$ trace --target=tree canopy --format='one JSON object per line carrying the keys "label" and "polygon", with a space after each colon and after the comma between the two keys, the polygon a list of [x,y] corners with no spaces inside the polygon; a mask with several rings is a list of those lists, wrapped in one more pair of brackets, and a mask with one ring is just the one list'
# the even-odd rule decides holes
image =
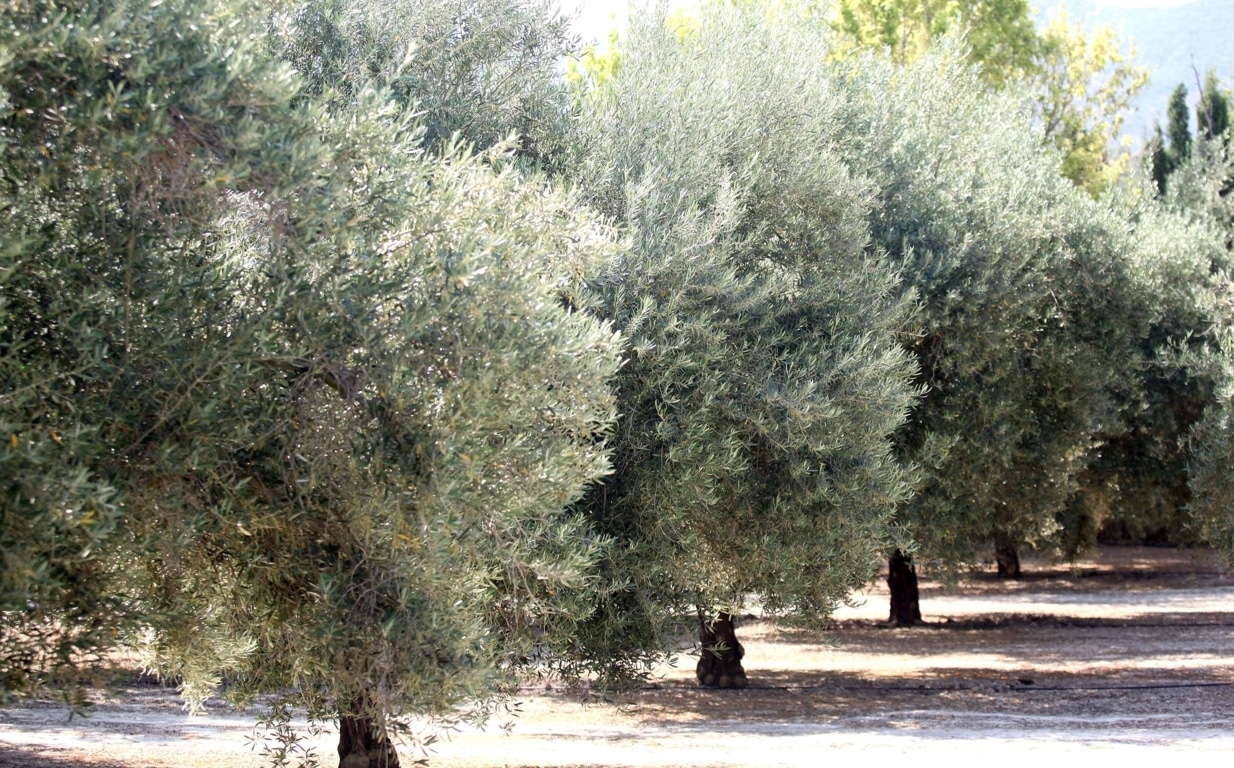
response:
{"label": "tree canopy", "polygon": [[386,759],[385,734],[402,712],[451,712],[455,702],[487,697],[513,666],[551,653],[571,623],[585,616],[594,592],[589,569],[602,542],[566,507],[608,469],[604,440],[614,404],[607,382],[617,367],[617,339],[605,325],[569,308],[579,277],[614,252],[607,230],[565,196],[513,171],[501,146],[482,158],[448,144],[435,154],[422,152],[423,129],[377,89],[357,89],[355,109],[332,111],[302,97],[298,81],[264,52],[263,19],[246,5],[167,0],[121,5],[83,0],[66,4],[10,3],[6,6],[3,70],[4,305],[0,340],[4,441],[2,636],[5,691],[28,689],[121,638],[143,645],[154,668],[179,680],[192,701],[210,694],[224,672],[236,697],[280,691],[315,718],[343,718],[342,755]]}
{"label": "tree canopy", "polygon": [[838,0],[833,27],[839,34],[841,46],[887,51],[898,64],[906,64],[919,58],[939,39],[952,32],[965,32],[968,41],[970,60],[980,66],[982,81],[995,88],[1002,88],[1032,68],[1041,43],[1034,27],[1031,8],[1027,0]]}
{"label": "tree canopy", "polygon": [[[1023,2],[842,3],[839,32],[809,3],[706,2],[687,19],[660,6],[635,17],[620,46],[566,73],[562,20],[541,0],[323,0],[267,5],[241,0],[0,0],[0,550],[0,697],[77,684],[118,645],[133,647],[193,703],[225,687],[239,703],[272,695],[267,719],[290,757],[292,707],[339,726],[343,766],[391,766],[405,715],[482,716],[531,668],[616,684],[676,650],[683,622],[700,628],[699,682],[729,688],[746,684],[731,614],[754,600],[770,615],[821,621],[894,552],[954,574],[997,549],[1071,547],[1117,495],[1171,496],[1214,544],[1231,550],[1230,176],[1227,97],[1214,76],[1203,90],[1193,139],[1185,93],[1171,123],[1169,184],[1104,175],[1100,200],[1072,184],[1110,165],[1088,141],[1118,121],[1088,101],[1116,104],[1135,79],[1113,79],[1096,95],[1081,88],[1118,50],[1063,24],[1057,40],[1022,38]],[[1057,86],[1060,111],[1029,114],[1018,92],[993,76],[1020,67]],[[894,31],[899,61],[862,49]],[[969,20],[969,46],[941,32]],[[1085,145],[1093,162],[1063,176]]]}
{"label": "tree canopy", "polygon": [[1191,287],[1197,294],[1195,336],[1179,363],[1195,379],[1212,387],[1199,402],[1206,410],[1190,425],[1187,473],[1188,509],[1191,521],[1201,538],[1216,547],[1228,563],[1234,563],[1234,519],[1230,503],[1234,495],[1234,378],[1234,283],[1234,257],[1230,254],[1234,241],[1234,202],[1228,194],[1234,170],[1228,135],[1198,138],[1189,160],[1171,175],[1168,190],[1162,202],[1211,230],[1216,245],[1207,264],[1207,280],[1194,282]]}
{"label": "tree canopy", "polygon": [[1052,158],[1038,150],[1035,130],[1026,120],[1007,117],[1015,112],[1012,97],[982,92],[956,52],[943,48],[927,55],[918,66],[899,67],[873,56],[851,62],[850,132],[842,143],[854,169],[872,179],[877,197],[871,225],[875,240],[891,253],[922,304],[921,330],[909,346],[919,362],[925,396],[898,437],[903,458],[921,464],[925,481],[899,515],[914,532],[920,557],[944,567],[981,561],[998,544],[1048,543],[1056,530],[1055,515],[1071,494],[1089,451],[1118,413],[1114,396],[1135,361],[1131,345],[1145,324],[1129,254],[1135,251],[1136,233],[1125,213],[1090,199],[1060,176]]}
{"label": "tree canopy", "polygon": [[571,51],[573,41],[567,32],[567,20],[550,0],[401,0],[389,2],[370,0],[282,0],[271,15],[269,41],[273,53],[290,63],[303,78],[302,94],[306,97],[324,97],[336,106],[347,105],[365,88],[380,87],[403,110],[417,113],[425,144],[443,144],[456,138],[481,150],[518,135],[520,152],[545,163],[559,154],[569,108],[567,90],[558,73],[558,61]]}
{"label": "tree canopy", "polygon": [[612,440],[614,472],[589,495],[585,506],[601,531],[617,540],[612,567],[630,580],[627,594],[604,605],[587,640],[633,653],[641,645],[659,649],[672,635],[661,629],[664,620],[692,615],[695,605],[711,616],[736,610],[752,595],[769,611],[825,616],[853,586],[869,579],[887,540],[889,516],[910,490],[911,476],[892,456],[890,441],[914,397],[910,364],[898,341],[911,309],[886,258],[871,242],[866,218],[871,191],[867,181],[849,170],[834,150],[845,96],[828,72],[824,31],[802,23],[790,8],[770,15],[758,8],[710,3],[682,31],[661,14],[632,20],[616,74],[582,103],[573,180],[597,209],[623,226],[631,250],[593,280],[598,313],[623,332],[631,352],[617,379],[620,417]]}
{"label": "tree canopy", "polygon": [[1101,26],[1089,31],[1073,20],[1060,8],[1041,32],[1036,64],[1028,76],[1028,85],[1035,110],[1048,142],[1058,148],[1063,155],[1062,174],[1095,197],[1108,190],[1129,170],[1130,152],[1116,150],[1123,144],[1122,125],[1134,97],[1148,83],[1148,69],[1135,63],[1135,48],[1124,51],[1122,41],[1111,27]]}
{"label": "tree canopy", "polygon": [[1234,495],[1234,431],[1234,346],[1229,329],[1224,327],[1218,339],[1218,344],[1209,360],[1209,370],[1216,380],[1215,401],[1195,427],[1191,435],[1194,446],[1194,457],[1191,464],[1190,487],[1193,493],[1190,510],[1201,531],[1201,535],[1217,549],[1227,563],[1234,563],[1234,516],[1229,512]]}

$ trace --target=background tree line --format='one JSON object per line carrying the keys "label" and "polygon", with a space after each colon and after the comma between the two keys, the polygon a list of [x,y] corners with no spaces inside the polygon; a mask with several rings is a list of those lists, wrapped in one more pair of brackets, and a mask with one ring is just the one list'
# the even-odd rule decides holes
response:
{"label": "background tree line", "polygon": [[[1010,576],[1023,548],[1078,552],[1108,517],[1168,496],[1172,518],[1232,556],[1230,233],[1227,97],[1212,77],[1195,140],[1175,129],[1138,171],[1107,154],[1121,106],[1140,74],[1122,64],[1117,46],[1068,25],[1033,31],[1023,3],[901,3],[805,3],[709,2],[684,16],[659,5],[635,14],[617,47],[562,70],[572,44],[552,4],[535,0],[323,0],[262,4],[231,0],[7,0],[0,32],[0,285],[0,554],[0,677],[4,698],[82,686],[116,646],[133,649],[198,703],[223,681],[237,702],[275,695],[266,719],[293,758],[292,709],[339,724],[342,766],[392,766],[410,714],[484,718],[523,675],[540,672],[620,686],[673,652],[683,631],[698,632],[700,684],[741,688],[747,681],[731,616],[753,599],[770,614],[816,623],[890,558],[894,622],[916,621],[914,562],[952,576],[994,554]],[[1109,70],[1103,95],[1074,90]]]}

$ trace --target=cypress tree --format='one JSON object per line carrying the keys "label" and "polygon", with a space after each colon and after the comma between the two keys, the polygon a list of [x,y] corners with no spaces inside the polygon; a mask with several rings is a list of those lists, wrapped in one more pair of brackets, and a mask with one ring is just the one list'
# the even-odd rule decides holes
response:
{"label": "cypress tree", "polygon": [[1190,156],[1192,138],[1189,122],[1189,110],[1187,104],[1187,89],[1181,82],[1171,94],[1167,107],[1167,134],[1169,138],[1173,166],[1177,167]]}
{"label": "cypress tree", "polygon": [[1229,96],[1221,87],[1215,72],[1210,69],[1206,74],[1204,85],[1196,106],[1197,123],[1199,135],[1208,140],[1218,138],[1227,142],[1230,125]]}
{"label": "cypress tree", "polygon": [[1152,176],[1158,195],[1164,195],[1167,189],[1168,178],[1173,169],[1173,159],[1168,147],[1163,133],[1160,124],[1155,124],[1153,137],[1149,144],[1147,154]]}

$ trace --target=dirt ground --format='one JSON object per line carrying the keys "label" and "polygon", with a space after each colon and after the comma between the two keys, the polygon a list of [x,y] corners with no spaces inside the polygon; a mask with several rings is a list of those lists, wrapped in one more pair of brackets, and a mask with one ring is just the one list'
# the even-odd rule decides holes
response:
{"label": "dirt ground", "polygon": [[[585,706],[556,691],[528,689],[512,731],[461,729],[436,744],[427,757],[439,768],[563,766],[777,766],[852,765],[890,758],[930,763],[996,759],[1001,766],[1085,765],[1095,760],[1184,758],[1187,765],[1229,765],[1234,751],[1234,577],[1221,569],[1209,551],[1184,549],[1108,548],[1075,566],[1028,563],[1025,578],[1010,583],[981,572],[951,592],[926,579],[921,598],[927,626],[910,629],[886,628],[886,588],[878,583],[837,614],[834,630],[826,636],[779,631],[752,616],[739,628],[752,687],[741,691],[706,691],[695,688],[688,656],[619,706],[599,702]],[[106,768],[191,767],[246,768],[263,764],[251,745],[252,719],[217,704],[195,718],[182,712],[172,690],[136,683],[116,698],[101,699],[91,719],[67,721],[67,711],[51,702],[0,711],[0,768],[99,766]],[[332,738],[327,735],[318,746],[323,765],[334,765]],[[407,750],[405,763],[424,755]]]}

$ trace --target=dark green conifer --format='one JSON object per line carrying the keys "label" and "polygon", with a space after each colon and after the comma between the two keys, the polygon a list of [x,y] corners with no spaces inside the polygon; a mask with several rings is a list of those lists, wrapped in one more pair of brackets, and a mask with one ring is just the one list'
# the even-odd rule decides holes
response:
{"label": "dark green conifer", "polygon": [[1227,141],[1230,125],[1230,117],[1229,94],[1221,86],[1214,70],[1208,70],[1196,109],[1198,130],[1201,137],[1210,140],[1217,138]]}
{"label": "dark green conifer", "polygon": [[1187,104],[1187,89],[1181,82],[1171,94],[1167,107],[1167,133],[1170,143],[1170,150],[1172,154],[1172,166],[1176,168],[1191,155],[1192,134],[1190,128],[1190,111]]}

